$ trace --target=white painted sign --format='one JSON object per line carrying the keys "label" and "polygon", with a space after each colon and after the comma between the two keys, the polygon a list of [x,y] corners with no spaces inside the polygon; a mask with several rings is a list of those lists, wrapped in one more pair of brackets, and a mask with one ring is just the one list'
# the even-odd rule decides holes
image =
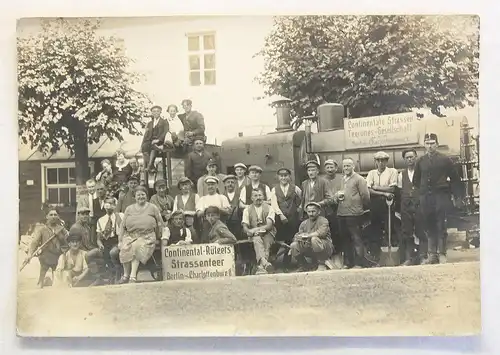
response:
{"label": "white painted sign", "polygon": [[165,246],[162,241],[162,256],[163,280],[207,279],[235,276],[235,266],[234,247],[231,245],[209,244],[202,244],[175,246]]}
{"label": "white painted sign", "polygon": [[398,114],[351,119],[344,119],[344,129],[346,150],[365,148],[379,147],[412,144],[419,143],[419,131],[417,125],[418,120],[415,112]]}

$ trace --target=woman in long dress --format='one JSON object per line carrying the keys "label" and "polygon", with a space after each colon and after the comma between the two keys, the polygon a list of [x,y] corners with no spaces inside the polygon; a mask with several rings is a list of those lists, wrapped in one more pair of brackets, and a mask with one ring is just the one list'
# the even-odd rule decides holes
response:
{"label": "woman in long dress", "polygon": [[160,237],[163,230],[164,223],[159,210],[155,205],[147,201],[147,189],[139,185],[135,190],[135,195],[136,203],[127,207],[120,227],[118,248],[120,249],[119,257],[124,269],[124,274],[119,282],[121,284],[129,282],[133,283],[137,281],[137,275],[139,264],[146,264],[151,257],[155,249],[156,241]]}

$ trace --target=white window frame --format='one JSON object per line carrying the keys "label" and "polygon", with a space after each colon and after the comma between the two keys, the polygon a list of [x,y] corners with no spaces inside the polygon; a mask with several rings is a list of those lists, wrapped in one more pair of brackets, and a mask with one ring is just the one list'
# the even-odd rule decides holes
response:
{"label": "white window frame", "polygon": [[[217,86],[217,56],[216,52],[217,48],[217,39],[216,34],[213,30],[204,32],[186,33],[188,60],[188,86],[192,87],[205,86]],[[191,70],[190,65],[190,56],[192,56],[196,54],[199,58],[200,64],[199,74],[200,72],[200,85],[192,85],[190,76],[192,71],[193,72],[197,70]],[[205,64],[204,55],[213,53],[215,60],[215,67],[212,69],[205,69]],[[203,40],[204,36],[214,36],[214,45],[215,49],[204,49],[204,42]],[[198,40],[200,49],[196,51],[189,50],[189,38],[197,36]],[[213,71],[215,75],[215,84],[205,84],[205,71]]]}
{"label": "white window frame", "polygon": [[[48,186],[46,179],[47,169],[52,168],[66,168],[70,169],[71,168],[75,168],[76,163],[72,162],[55,162],[51,163],[41,163],[41,196],[42,204],[46,202],[47,195],[47,191],[48,187],[67,188],[76,188],[77,184],[55,184]],[[92,160],[88,162],[91,174],[93,174],[95,170],[94,171],[95,164]]]}

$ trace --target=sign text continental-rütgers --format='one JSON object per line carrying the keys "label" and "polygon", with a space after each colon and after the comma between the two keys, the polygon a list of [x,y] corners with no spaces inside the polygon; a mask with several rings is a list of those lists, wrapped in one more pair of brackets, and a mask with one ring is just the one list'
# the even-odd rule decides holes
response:
{"label": "sign text continental-r\u00fctgers", "polygon": [[171,246],[163,248],[163,280],[201,279],[234,276],[235,269],[234,254],[234,247],[231,245],[206,244],[202,245]]}
{"label": "sign text continental-r\u00fctgers", "polygon": [[351,149],[399,145],[418,143],[419,137],[419,133],[416,124],[418,121],[416,114],[412,112],[406,113],[390,115],[378,116],[344,120],[344,128],[346,149]]}

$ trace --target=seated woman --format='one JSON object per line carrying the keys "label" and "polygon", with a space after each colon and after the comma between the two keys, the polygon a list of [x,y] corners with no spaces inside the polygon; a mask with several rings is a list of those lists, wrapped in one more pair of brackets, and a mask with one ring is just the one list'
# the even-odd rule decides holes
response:
{"label": "seated woman", "polygon": [[119,244],[118,246],[120,250],[119,257],[124,269],[124,273],[119,282],[121,284],[129,282],[134,283],[137,281],[137,275],[139,264],[146,264],[151,257],[155,249],[156,241],[162,230],[164,225],[163,219],[158,208],[154,204],[147,202],[147,189],[142,186],[135,187],[135,197],[136,203],[127,207],[125,210],[119,233]]}
{"label": "seated woman", "polygon": [[162,216],[164,222],[168,222],[171,216],[174,204],[174,198],[168,195],[168,189],[166,181],[162,179],[160,179],[155,182],[154,187],[156,194],[151,197],[150,202],[155,205],[159,209]]}
{"label": "seated woman", "polygon": [[178,210],[173,212],[171,220],[169,224],[165,227],[163,231],[162,240],[165,241],[167,246],[174,245],[184,245],[192,243],[192,238],[191,234],[190,229],[185,226],[184,221],[184,214],[182,210]]}
{"label": "seated woman", "polygon": [[168,115],[167,119],[168,127],[168,131],[165,136],[164,147],[165,148],[181,147],[182,145],[184,127],[181,121],[177,115],[178,113],[178,109],[176,105],[170,104],[167,109]]}
{"label": "seated woman", "polygon": [[232,244],[236,243],[237,239],[234,235],[222,221],[220,221],[220,209],[215,206],[209,206],[205,211],[205,219],[209,222],[210,226],[210,230],[208,234],[209,243],[228,244]]}
{"label": "seated woman", "polygon": [[57,265],[55,275],[55,287],[72,287],[83,286],[82,281],[84,281],[89,273],[89,269],[86,260],[86,252],[81,249],[82,241],[82,234],[72,230],[68,237],[69,250],[60,256]]}

